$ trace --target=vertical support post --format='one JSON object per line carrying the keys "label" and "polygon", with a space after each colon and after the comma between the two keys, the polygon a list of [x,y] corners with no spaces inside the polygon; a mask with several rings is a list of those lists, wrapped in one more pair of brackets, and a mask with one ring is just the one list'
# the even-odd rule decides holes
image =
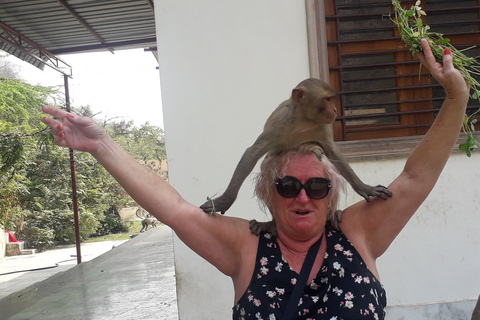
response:
{"label": "vertical support post", "polygon": [[308,49],[309,55],[310,75],[311,77],[320,79],[330,84],[328,57],[327,41],[324,0],[305,0],[306,9],[307,25]]}
{"label": "vertical support post", "polygon": [[[70,157],[70,164],[72,187],[72,196],[74,216],[74,220],[76,239],[77,264],[81,264],[81,254],[80,241],[79,220],[77,198],[76,180],[75,167],[74,152],[72,148],[69,149]],[[68,82],[68,76],[64,74],[65,101],[66,99],[66,111],[70,113],[70,102]]]}

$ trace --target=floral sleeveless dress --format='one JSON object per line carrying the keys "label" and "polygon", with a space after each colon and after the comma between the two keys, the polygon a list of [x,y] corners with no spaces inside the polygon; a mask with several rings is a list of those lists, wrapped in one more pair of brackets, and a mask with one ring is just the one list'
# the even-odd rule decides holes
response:
{"label": "floral sleeveless dress", "polygon": [[[386,293],[383,287],[367,267],[360,255],[340,229],[326,228],[327,248],[323,264],[319,272],[309,285],[305,286],[303,294],[298,303],[297,319],[315,319],[338,320],[365,319],[385,319]],[[261,233],[259,241],[255,269],[249,287],[239,301],[233,308],[233,319],[261,319],[268,320],[281,319],[295,284],[299,275],[289,265],[283,256],[275,237],[268,233]]]}

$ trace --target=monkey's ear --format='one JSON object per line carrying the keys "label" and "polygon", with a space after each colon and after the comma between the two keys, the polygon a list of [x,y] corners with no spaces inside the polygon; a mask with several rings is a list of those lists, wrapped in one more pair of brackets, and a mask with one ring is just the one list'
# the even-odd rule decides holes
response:
{"label": "monkey's ear", "polygon": [[306,89],[303,87],[296,87],[296,88],[292,90],[292,96],[291,98],[293,103],[296,104],[300,104],[304,103],[307,99],[306,94]]}

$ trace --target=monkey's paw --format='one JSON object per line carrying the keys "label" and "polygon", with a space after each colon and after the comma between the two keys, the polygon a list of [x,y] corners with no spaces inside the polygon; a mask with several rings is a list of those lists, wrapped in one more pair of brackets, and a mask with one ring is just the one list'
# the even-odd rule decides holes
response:
{"label": "monkey's paw", "polygon": [[223,215],[231,206],[235,200],[235,196],[233,198],[225,194],[217,198],[212,199],[209,197],[207,197],[207,201],[199,207],[204,211],[204,212],[208,214],[212,214],[216,212],[220,212]]}
{"label": "monkey's paw", "polygon": [[250,221],[250,230],[252,234],[259,235],[263,232],[265,231],[270,233],[274,236],[276,237],[277,235],[277,231],[275,221],[263,222],[259,222],[254,219]]}
{"label": "monkey's paw", "polygon": [[357,191],[361,196],[363,196],[368,203],[370,201],[370,197],[378,197],[384,199],[382,200],[386,200],[394,195],[384,186],[380,185],[378,185],[375,187],[365,185],[355,191]]}

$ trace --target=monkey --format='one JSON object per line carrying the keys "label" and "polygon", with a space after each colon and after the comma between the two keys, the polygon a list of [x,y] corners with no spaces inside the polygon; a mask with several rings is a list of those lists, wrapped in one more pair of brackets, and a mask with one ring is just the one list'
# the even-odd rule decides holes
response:
{"label": "monkey", "polygon": [[137,217],[141,219],[142,228],[141,228],[140,232],[147,231],[149,225],[150,225],[153,227],[151,228],[156,227],[158,220],[150,214],[149,213],[147,217],[140,217],[139,215],[139,211],[140,213],[141,209],[137,209],[136,212]]}
{"label": "monkey", "polygon": [[[326,155],[332,162],[340,173],[360,196],[361,195],[368,203],[371,197],[379,197],[385,200],[393,195],[386,187],[379,185],[375,187],[364,184],[349,165],[334,141],[331,127],[337,115],[337,110],[334,103],[334,99],[337,95],[336,90],[324,81],[312,77],[301,82],[292,90],[291,97],[279,105],[268,118],[264,126],[263,132],[259,135],[253,145],[246,149],[237,166],[226,190],[221,196],[207,201],[199,207],[206,213],[219,212],[223,214],[228,210],[236,199],[239,190],[243,182],[251,172],[259,159],[265,154],[269,155],[276,154],[295,147],[307,142],[314,141],[320,144]],[[252,233],[255,226],[251,226]]]}

